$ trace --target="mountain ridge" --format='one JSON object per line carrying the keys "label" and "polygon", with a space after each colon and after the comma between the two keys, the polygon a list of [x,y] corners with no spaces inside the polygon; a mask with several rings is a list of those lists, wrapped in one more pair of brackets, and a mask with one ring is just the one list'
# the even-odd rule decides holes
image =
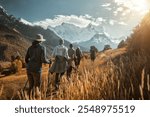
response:
{"label": "mountain ridge", "polygon": [[98,33],[96,34],[90,39],[89,40],[78,43],[80,45],[84,47],[88,47],[86,48],[90,49],[90,46],[95,46],[99,51],[103,50],[103,49],[105,45],[109,45],[113,48],[116,48],[116,46],[109,38],[105,33]]}
{"label": "mountain ridge", "polygon": [[[1,55],[0,60],[10,60],[10,56],[15,52],[12,51],[18,51],[24,58],[27,47],[29,47],[34,39],[35,39],[36,34],[42,34],[46,40],[46,42],[42,43],[47,47],[47,51],[49,55],[50,54],[53,48],[57,45],[60,38],[56,33],[49,29],[46,29],[46,30],[39,26],[32,26],[25,24],[19,20],[22,18],[18,18],[18,19],[12,15],[9,15],[6,10],[2,7],[0,7],[0,40],[1,38],[0,48],[4,48],[2,47],[4,46],[8,47],[4,50],[5,49],[1,49],[2,53],[6,53],[2,56]],[[25,45],[25,47],[19,48],[19,45],[16,44],[17,39],[23,40],[18,42],[20,42],[20,45]],[[70,43],[67,41],[65,41],[65,45],[68,46]],[[6,45],[11,44],[11,49],[8,48],[10,47]],[[9,52],[6,50],[10,50],[9,54],[6,54]],[[9,41],[13,39],[15,40],[13,41]],[[2,44],[3,41],[3,46]]]}

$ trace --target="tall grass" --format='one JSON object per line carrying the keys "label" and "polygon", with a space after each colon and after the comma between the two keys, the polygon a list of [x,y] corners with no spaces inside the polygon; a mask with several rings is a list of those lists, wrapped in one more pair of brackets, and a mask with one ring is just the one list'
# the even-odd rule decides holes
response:
{"label": "tall grass", "polygon": [[3,88],[4,88],[2,84],[0,87],[0,98],[3,92]]}
{"label": "tall grass", "polygon": [[[110,53],[108,53],[106,58],[104,57],[105,58],[98,57],[94,63],[90,61],[88,56],[86,54],[86,59],[82,60],[82,63],[79,68],[79,72],[75,73],[72,74],[72,78],[70,82],[66,80],[66,76],[63,76],[60,88],[58,92],[53,93],[54,81],[54,75],[50,75],[51,83],[50,87],[47,87],[46,82],[45,80],[45,84],[44,87],[41,91],[40,95],[41,99],[49,99],[53,100],[54,99],[58,100],[65,99],[75,100],[82,99],[87,100],[96,99],[100,100],[101,99],[127,99],[125,100],[132,99],[150,99],[150,77],[149,79],[150,71],[150,51],[149,47],[150,43],[150,32],[149,34],[150,26],[150,13],[148,13],[144,18],[140,24],[133,30],[133,34],[129,37],[128,38],[127,42],[128,42],[127,50],[126,54],[119,56],[115,57],[108,57]],[[112,52],[112,54],[116,54],[113,51]]]}
{"label": "tall grass", "polygon": [[94,63],[87,59],[82,60],[82,62],[78,72],[74,72],[72,75],[71,81],[67,80],[65,74],[63,77],[61,81],[60,89],[56,92],[53,91],[54,87],[54,75],[49,75],[50,80],[51,78],[51,83],[48,87],[47,80],[47,79],[44,80],[43,85],[40,92],[38,89],[34,90],[32,97],[28,97],[27,93],[22,91],[19,94],[19,98],[22,99],[40,99],[61,100],[101,100],[106,99],[104,100],[113,99],[117,100],[124,99],[128,100],[135,99],[150,99],[150,86],[149,75],[145,73],[144,60],[146,61],[146,58],[143,59],[143,57],[141,54],[131,55],[127,54],[120,57],[113,59],[108,60],[105,64],[101,64],[100,58],[97,58],[97,59]]}

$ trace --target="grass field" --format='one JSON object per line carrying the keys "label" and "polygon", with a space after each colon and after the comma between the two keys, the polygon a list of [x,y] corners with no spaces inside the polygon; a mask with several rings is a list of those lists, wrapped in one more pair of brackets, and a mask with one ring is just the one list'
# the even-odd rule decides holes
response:
{"label": "grass field", "polygon": [[[103,53],[98,53],[96,60],[93,63],[90,59],[88,54],[85,55],[86,57],[82,59],[81,64],[77,72],[73,71],[71,82],[67,80],[65,74],[62,78],[60,88],[58,92],[53,92],[54,79],[54,75],[48,75],[48,67],[45,65],[43,68],[43,77],[42,75],[43,82],[41,92],[36,88],[33,96],[29,98],[26,92],[22,90],[27,79],[25,69],[21,70],[21,74],[17,74],[1,78],[0,79],[0,87],[1,91],[0,92],[1,96],[0,99],[34,99],[67,100],[89,100],[118,99],[150,99],[150,86],[149,75],[146,74],[144,68],[140,68],[144,62],[141,62],[141,55],[137,55],[130,57],[126,52],[126,48],[121,48],[123,49],[109,50]],[[51,80],[51,84],[49,87],[47,86],[48,76]]]}

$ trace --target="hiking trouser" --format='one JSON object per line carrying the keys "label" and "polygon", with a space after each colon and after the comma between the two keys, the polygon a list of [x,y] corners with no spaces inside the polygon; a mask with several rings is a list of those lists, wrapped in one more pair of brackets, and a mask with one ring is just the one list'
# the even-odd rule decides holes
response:
{"label": "hiking trouser", "polygon": [[67,70],[67,75],[68,81],[71,76],[71,74],[73,67],[72,66],[69,66]]}
{"label": "hiking trouser", "polygon": [[79,58],[81,57],[77,58],[76,57],[75,64],[77,67],[78,68],[80,64],[81,58]]}
{"label": "hiking trouser", "polygon": [[56,73],[55,80],[55,89],[58,90],[59,89],[60,81],[63,75],[64,75],[64,71],[63,73]]}
{"label": "hiking trouser", "polygon": [[41,85],[41,72],[33,72],[27,71],[27,73],[29,84],[29,93],[34,87],[38,87],[40,91]]}

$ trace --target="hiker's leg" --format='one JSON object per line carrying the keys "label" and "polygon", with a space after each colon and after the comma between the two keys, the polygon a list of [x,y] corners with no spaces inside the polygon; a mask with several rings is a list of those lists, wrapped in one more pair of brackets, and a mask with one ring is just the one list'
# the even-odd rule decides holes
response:
{"label": "hiker's leg", "polygon": [[55,83],[55,87],[57,91],[59,89],[60,81],[63,75],[64,75],[64,71],[63,73],[56,73]]}
{"label": "hiker's leg", "polygon": [[79,62],[78,65],[80,65],[81,58],[79,58]]}
{"label": "hiker's leg", "polygon": [[59,86],[59,73],[56,73],[55,80],[55,89],[58,90]]}
{"label": "hiker's leg", "polygon": [[[70,66],[69,71],[69,78],[71,78],[72,68],[74,67]],[[68,78],[68,80],[69,80],[69,79]]]}
{"label": "hiker's leg", "polygon": [[34,82],[33,75],[31,72],[27,71],[27,73],[29,84],[29,88],[28,92],[30,95],[30,93],[34,86]]}
{"label": "hiker's leg", "polygon": [[58,80],[62,80],[61,79],[65,72],[64,72],[60,74],[60,79]]}
{"label": "hiker's leg", "polygon": [[42,82],[41,78],[42,80],[41,76],[41,72],[37,73],[34,73],[33,76],[34,82],[34,86],[35,88],[38,87],[40,91],[41,87],[41,80]]}
{"label": "hiker's leg", "polygon": [[78,58],[77,63],[77,69],[79,67],[80,63],[80,58]]}
{"label": "hiker's leg", "polygon": [[69,66],[67,70],[67,79],[69,80],[71,73],[71,66]]}
{"label": "hiker's leg", "polygon": [[60,84],[61,79],[65,72],[61,73],[59,73],[58,80],[58,87]]}

